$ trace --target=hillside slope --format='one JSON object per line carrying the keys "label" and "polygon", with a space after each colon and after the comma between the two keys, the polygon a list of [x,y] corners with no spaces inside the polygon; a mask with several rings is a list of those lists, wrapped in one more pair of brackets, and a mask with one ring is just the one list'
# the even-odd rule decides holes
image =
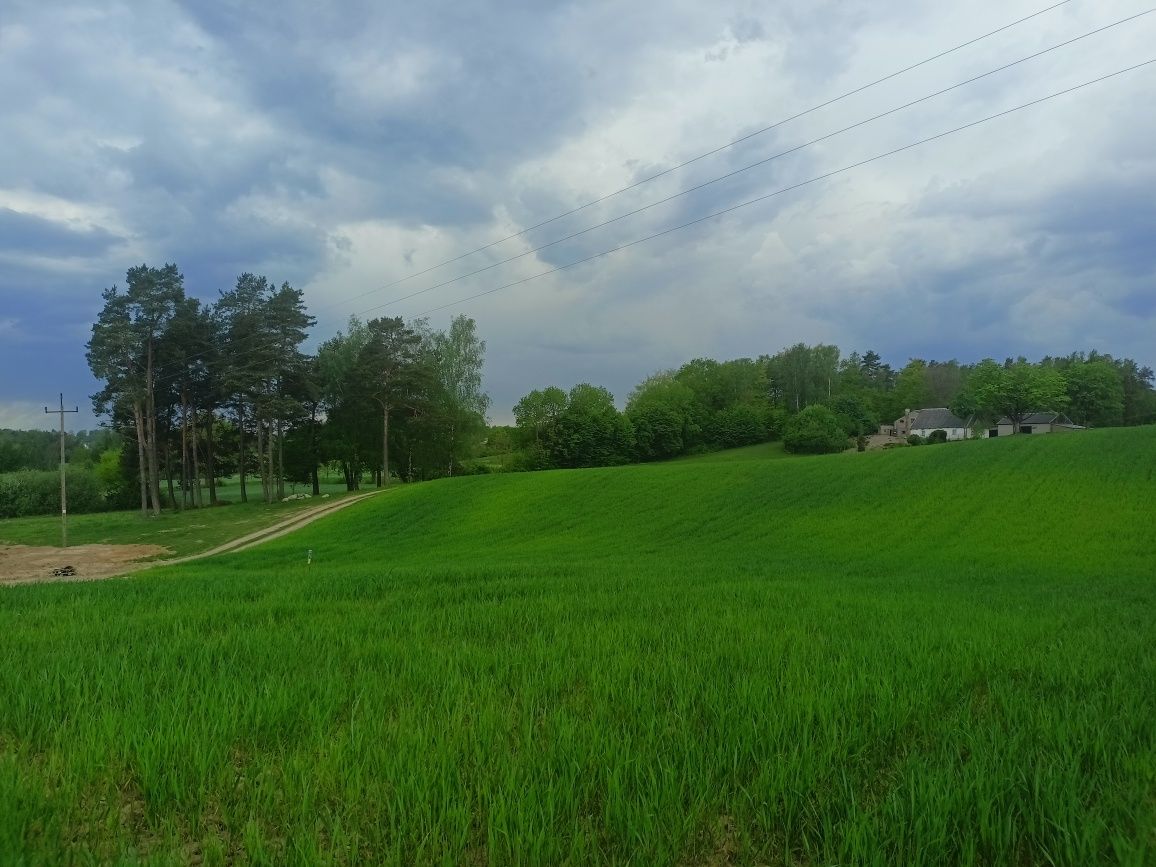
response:
{"label": "hillside slope", "polygon": [[1156,545],[1156,428],[1008,440],[793,460],[694,463],[457,479],[397,489],[254,550],[103,583],[0,589],[0,853],[15,863],[586,864],[1142,865],[1156,861]]}
{"label": "hillside slope", "polygon": [[1110,561],[1114,577],[1150,575],[1156,530],[1156,428],[1091,432],[1080,436],[1027,437],[878,452],[759,462],[675,463],[618,468],[462,478],[396,490],[372,505],[318,526],[267,549],[259,560],[279,562],[306,547],[343,562],[392,566],[620,562],[640,558],[674,568],[713,562],[757,568],[786,577],[817,567],[843,569],[847,575],[909,575],[946,570],[982,574],[1040,574],[1060,579],[1099,575]]}

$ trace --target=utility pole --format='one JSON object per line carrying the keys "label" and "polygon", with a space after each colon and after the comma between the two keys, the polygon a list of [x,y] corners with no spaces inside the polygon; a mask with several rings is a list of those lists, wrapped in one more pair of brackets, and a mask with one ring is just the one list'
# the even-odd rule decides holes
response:
{"label": "utility pole", "polygon": [[66,475],[65,440],[64,417],[66,413],[78,413],[78,406],[72,410],[65,410],[63,402],[63,396],[61,392],[60,397],[60,405],[58,410],[51,410],[45,406],[45,413],[58,413],[60,418],[59,434],[60,446],[60,480],[61,492],[60,496],[61,506],[61,518],[62,548],[67,548],[67,508]]}

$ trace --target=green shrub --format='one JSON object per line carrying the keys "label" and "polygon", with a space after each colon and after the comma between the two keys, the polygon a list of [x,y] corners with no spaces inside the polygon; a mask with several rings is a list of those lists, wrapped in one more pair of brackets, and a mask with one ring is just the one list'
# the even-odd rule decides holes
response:
{"label": "green shrub", "polygon": [[531,442],[526,448],[512,452],[509,456],[507,466],[509,471],[516,472],[523,472],[550,469],[555,468],[544,446]]}
{"label": "green shrub", "polygon": [[[60,479],[58,471],[37,471],[33,470],[0,474],[0,519],[60,513]],[[104,488],[95,472],[69,467],[67,474],[68,496],[68,509],[70,513],[78,513],[102,511],[107,508]]]}
{"label": "green shrub", "polygon": [[861,435],[876,431],[879,426],[878,418],[864,400],[858,397],[850,396],[840,396],[830,403],[830,407],[846,434],[850,437]]}
{"label": "green shrub", "polygon": [[135,451],[127,447],[108,449],[100,454],[92,469],[103,493],[107,508],[114,510],[132,508],[139,503],[139,477],[136,472],[135,463],[136,456]]}
{"label": "green shrub", "polygon": [[454,474],[466,476],[471,475],[484,475],[496,473],[502,471],[500,467],[497,467],[488,462],[481,460],[475,459],[462,462],[455,465]]}
{"label": "green shrub", "polygon": [[766,411],[767,431],[768,437],[770,441],[775,441],[781,439],[788,419],[788,413],[783,409],[779,407],[771,407]]}
{"label": "green shrub", "polygon": [[629,416],[635,432],[636,457],[641,461],[662,460],[671,458],[683,452],[683,419],[675,409],[661,404],[649,404],[634,410]]}
{"label": "green shrub", "polygon": [[916,434],[910,434],[906,439],[908,445],[916,446],[924,444],[924,440]]}
{"label": "green shrub", "polygon": [[948,440],[948,435],[946,431],[941,429],[931,431],[926,440],[927,444],[935,444],[946,443]]}
{"label": "green shrub", "polygon": [[835,414],[827,407],[820,405],[812,405],[804,409],[787,422],[783,438],[785,450],[792,453],[807,454],[823,454],[843,451],[847,446],[848,438]]}
{"label": "green shrub", "polygon": [[747,404],[740,404],[717,412],[709,425],[708,435],[722,448],[734,448],[766,441],[771,437],[769,413],[761,408]]}

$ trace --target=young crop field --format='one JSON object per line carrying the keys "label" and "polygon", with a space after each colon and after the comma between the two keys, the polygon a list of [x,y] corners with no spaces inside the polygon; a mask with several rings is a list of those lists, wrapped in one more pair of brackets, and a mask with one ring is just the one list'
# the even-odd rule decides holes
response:
{"label": "young crop field", "polygon": [[789,460],[692,461],[611,469],[468,477],[400,487],[254,550],[103,582],[0,588],[0,863],[202,864],[1147,865],[1156,857],[1156,427],[998,440]]}

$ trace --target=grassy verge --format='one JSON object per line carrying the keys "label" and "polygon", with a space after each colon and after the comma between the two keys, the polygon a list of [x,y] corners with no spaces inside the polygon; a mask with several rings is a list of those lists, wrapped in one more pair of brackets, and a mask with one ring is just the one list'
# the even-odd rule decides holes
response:
{"label": "grassy verge", "polygon": [[[69,515],[69,545],[96,544],[145,544],[165,546],[174,556],[201,552],[271,525],[302,510],[340,499],[348,494],[343,490],[324,500],[315,498],[266,505],[256,501],[181,511],[165,511],[158,517],[142,517],[139,510],[76,515]],[[60,545],[60,518],[51,516],[0,520],[0,543],[40,546]]]}

